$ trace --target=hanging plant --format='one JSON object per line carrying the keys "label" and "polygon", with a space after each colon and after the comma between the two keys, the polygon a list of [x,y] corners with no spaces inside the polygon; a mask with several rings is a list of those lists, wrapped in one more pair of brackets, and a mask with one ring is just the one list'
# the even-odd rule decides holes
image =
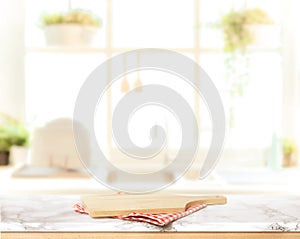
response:
{"label": "hanging plant", "polygon": [[254,42],[254,37],[250,29],[246,26],[253,25],[267,25],[274,24],[273,20],[269,17],[267,13],[261,9],[257,8],[252,8],[254,9],[232,10],[221,18],[221,28],[223,32],[224,36],[224,51],[230,53],[239,51],[243,53],[246,51],[247,46]]}
{"label": "hanging plant", "polygon": [[227,90],[229,97],[228,121],[230,129],[235,126],[235,110],[238,106],[241,99],[245,93],[245,90],[249,82],[249,70],[250,60],[246,51],[248,46],[257,42],[260,42],[259,39],[271,38],[266,30],[265,26],[272,26],[274,23],[267,13],[261,9],[257,8],[250,8],[252,9],[233,10],[233,9],[223,16],[222,15],[220,26],[223,33],[224,39],[225,64],[226,70],[226,78]]}

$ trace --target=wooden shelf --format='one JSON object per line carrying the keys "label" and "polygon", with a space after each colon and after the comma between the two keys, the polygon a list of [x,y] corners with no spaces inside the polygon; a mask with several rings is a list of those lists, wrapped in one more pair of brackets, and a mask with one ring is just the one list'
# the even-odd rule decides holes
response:
{"label": "wooden shelf", "polygon": [[25,52],[28,53],[106,53],[107,51],[107,49],[105,48],[93,47],[59,47],[61,46],[53,47],[42,46],[40,47],[29,47],[25,48]]}
{"label": "wooden shelf", "polygon": [[[113,54],[120,53],[137,49],[139,48],[116,48],[94,47],[67,47],[61,46],[54,47],[42,46],[40,47],[29,47],[25,48],[25,52],[28,53],[99,53],[106,54],[110,53]],[[179,52],[186,53],[195,54],[198,50],[199,55],[201,53],[214,54],[219,53],[219,54],[223,53],[223,52],[222,48],[201,48],[197,49],[192,47],[190,48],[166,48],[166,49]],[[248,53],[265,52],[279,52],[281,48],[250,48]]]}
{"label": "wooden shelf", "polygon": [[[105,53],[103,54],[112,53],[122,53],[122,52],[134,50],[140,48],[118,48],[98,47],[67,47],[61,46],[53,47],[45,46],[41,46],[39,47],[27,47],[26,49],[26,53]],[[180,52],[189,53],[194,53],[195,51],[196,50],[192,47],[190,48],[167,48],[167,49]]]}

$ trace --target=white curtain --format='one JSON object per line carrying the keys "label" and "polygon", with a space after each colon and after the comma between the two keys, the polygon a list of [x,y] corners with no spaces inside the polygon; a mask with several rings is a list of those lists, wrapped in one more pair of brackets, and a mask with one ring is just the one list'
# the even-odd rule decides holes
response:
{"label": "white curtain", "polygon": [[25,100],[24,89],[24,23],[23,0],[0,0],[0,112],[4,112],[14,116],[20,119],[24,119]]}
{"label": "white curtain", "polygon": [[300,1],[296,0],[290,0],[286,1],[283,1],[284,12],[284,16],[282,40],[283,44],[282,48],[283,76],[283,110],[282,119],[283,127],[282,136],[290,138],[296,138],[300,139],[300,127],[298,122],[300,122],[300,65],[299,67],[300,59],[300,46],[299,48],[300,38],[299,29],[300,17],[299,13],[300,7]]}

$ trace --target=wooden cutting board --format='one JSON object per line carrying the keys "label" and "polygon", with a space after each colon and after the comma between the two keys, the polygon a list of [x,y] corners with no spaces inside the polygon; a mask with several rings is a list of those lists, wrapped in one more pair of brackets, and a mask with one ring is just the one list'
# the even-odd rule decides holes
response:
{"label": "wooden cutting board", "polygon": [[216,204],[226,204],[226,197],[222,196],[216,196],[172,195],[153,194],[139,195],[125,195],[99,195],[83,196],[81,200],[85,208],[89,213],[91,217],[106,217],[122,215],[134,212],[157,214],[158,213],[169,213],[185,211],[189,207],[201,204],[213,205]]}

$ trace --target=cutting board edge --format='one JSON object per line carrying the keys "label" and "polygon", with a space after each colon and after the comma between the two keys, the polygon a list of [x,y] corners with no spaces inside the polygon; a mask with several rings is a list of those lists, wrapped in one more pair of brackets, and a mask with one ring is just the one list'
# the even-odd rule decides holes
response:
{"label": "cutting board edge", "polygon": [[[118,216],[125,215],[129,214],[134,212],[139,213],[157,214],[164,213],[170,213],[183,212],[186,210],[180,210],[177,208],[164,208],[160,210],[154,209],[145,209],[137,211],[129,210],[121,210],[123,211],[118,213],[118,212],[113,210],[111,211],[104,211],[106,212],[100,211],[94,211],[90,213],[90,216],[94,218],[101,218]],[[100,214],[102,215],[99,215]]]}
{"label": "cutting board edge", "polygon": [[216,196],[201,196],[205,198],[215,197],[214,201],[213,199],[208,201],[204,199],[202,200],[198,200],[189,202],[184,205],[181,209],[177,207],[175,208],[163,208],[141,209],[133,209],[123,210],[122,208],[122,211],[118,210],[101,211],[100,209],[95,209],[89,210],[89,208],[84,202],[84,198],[89,198],[93,195],[86,195],[80,197],[84,207],[89,213],[89,215],[93,218],[97,218],[112,217],[121,215],[125,215],[134,212],[148,213],[150,214],[165,213],[184,212],[188,207],[195,206],[200,204],[215,205],[223,205],[227,203],[227,198],[224,196],[214,195]]}

